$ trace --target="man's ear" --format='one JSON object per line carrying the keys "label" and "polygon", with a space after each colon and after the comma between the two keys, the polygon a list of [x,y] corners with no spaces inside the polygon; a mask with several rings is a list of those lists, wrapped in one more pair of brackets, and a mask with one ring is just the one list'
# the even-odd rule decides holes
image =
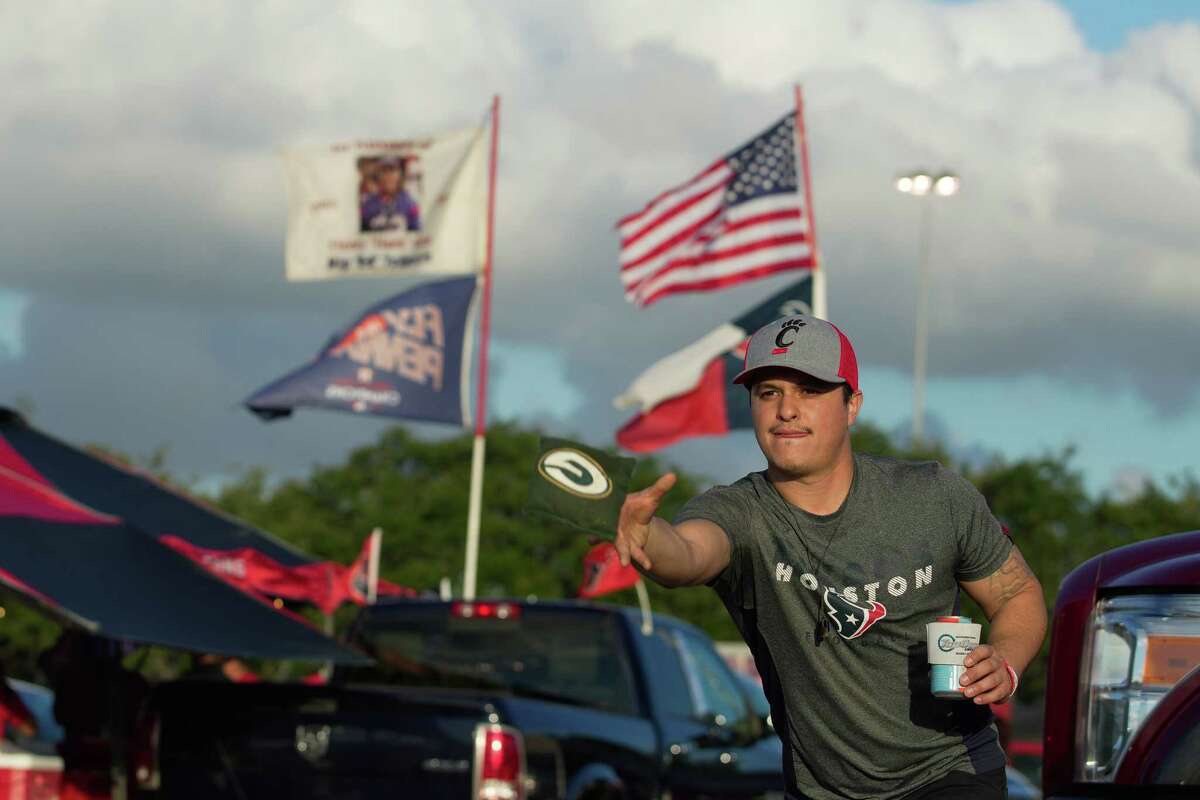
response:
{"label": "man's ear", "polygon": [[863,401],[863,395],[861,391],[855,391],[851,396],[847,404],[847,425],[852,426],[855,422],[858,415],[861,409]]}

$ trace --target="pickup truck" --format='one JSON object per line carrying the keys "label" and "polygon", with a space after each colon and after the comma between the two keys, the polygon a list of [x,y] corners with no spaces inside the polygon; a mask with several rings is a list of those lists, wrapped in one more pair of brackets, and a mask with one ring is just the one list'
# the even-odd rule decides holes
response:
{"label": "pickup truck", "polygon": [[452,797],[500,800],[658,798],[745,798],[783,796],[781,744],[706,636],[688,624],[659,614],[645,620],[637,609],[582,602],[399,600],[367,607],[355,622],[349,639],[375,659],[375,666],[339,669],[328,686],[176,682],[155,689],[143,725],[143,744],[134,748],[133,781],[138,797]]}
{"label": "pickup truck", "polygon": [[1112,550],[1086,562],[1064,577],[1055,605],[1045,701],[1043,789],[1045,798],[1200,797],[1200,530],[1152,539]]}

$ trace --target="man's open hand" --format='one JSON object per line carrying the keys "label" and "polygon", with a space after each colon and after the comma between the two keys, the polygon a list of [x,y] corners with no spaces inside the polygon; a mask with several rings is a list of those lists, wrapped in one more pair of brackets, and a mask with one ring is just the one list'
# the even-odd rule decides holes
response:
{"label": "man's open hand", "polygon": [[615,544],[623,566],[628,566],[632,560],[646,570],[652,569],[652,564],[644,549],[649,539],[654,517],[662,498],[675,485],[676,477],[674,473],[667,473],[659,478],[653,485],[641,491],[627,495],[621,508]]}

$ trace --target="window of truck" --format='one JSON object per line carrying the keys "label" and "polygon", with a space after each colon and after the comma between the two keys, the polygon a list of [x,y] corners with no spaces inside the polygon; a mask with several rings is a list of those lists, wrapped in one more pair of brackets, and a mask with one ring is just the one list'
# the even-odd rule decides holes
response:
{"label": "window of truck", "polygon": [[698,718],[711,720],[718,726],[738,735],[747,736],[752,733],[751,716],[747,700],[728,667],[708,641],[690,633],[680,632],[677,637],[688,685]]}
{"label": "window of truck", "polygon": [[401,685],[492,688],[624,714],[638,714],[638,705],[621,631],[616,620],[607,614],[566,612],[523,605],[519,613],[504,618],[457,616],[444,605],[422,606],[394,607],[373,611],[368,623],[360,629],[356,643],[377,661],[375,666],[350,668],[338,674],[347,682],[375,682]]}

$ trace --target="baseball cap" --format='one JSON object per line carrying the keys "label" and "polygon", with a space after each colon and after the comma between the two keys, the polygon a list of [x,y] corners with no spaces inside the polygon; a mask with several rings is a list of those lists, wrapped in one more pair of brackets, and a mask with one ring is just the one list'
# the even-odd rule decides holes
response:
{"label": "baseball cap", "polygon": [[794,315],[776,320],[757,330],[749,340],[743,370],[733,379],[733,383],[746,383],[754,371],[766,368],[791,368],[826,382],[848,384],[852,391],[858,391],[858,369],[855,353],[849,340],[833,323],[807,315]]}

